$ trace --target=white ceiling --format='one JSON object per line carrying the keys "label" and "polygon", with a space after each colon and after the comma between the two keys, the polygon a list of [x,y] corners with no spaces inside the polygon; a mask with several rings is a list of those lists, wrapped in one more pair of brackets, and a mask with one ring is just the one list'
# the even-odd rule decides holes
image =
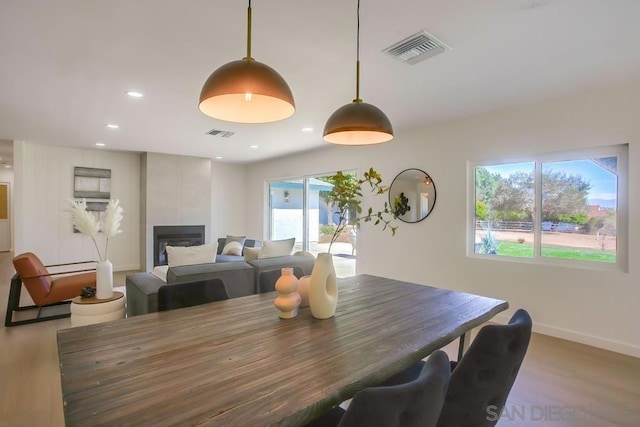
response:
{"label": "white ceiling", "polygon": [[[288,82],[296,100],[296,113],[288,120],[271,124],[243,125],[218,121],[203,115],[197,107],[201,86],[212,71],[227,62],[243,58],[246,52],[246,2],[234,0],[0,0],[0,139],[91,148],[103,141],[106,149],[163,152],[207,157],[222,156],[225,162],[245,163],[324,146],[322,132],[326,119],[337,108],[355,98],[355,0],[253,0],[253,57],[275,68]],[[381,108],[391,119],[397,134],[417,126],[640,79],[640,0],[361,0],[361,98]],[[423,29],[453,48],[411,67],[382,53],[383,49]],[[235,132],[229,139],[204,134],[212,128]],[[125,96],[126,90],[143,91],[145,98],[137,100]],[[105,123],[118,123],[121,129],[106,129]],[[308,135],[300,130],[309,125],[316,130]]]}

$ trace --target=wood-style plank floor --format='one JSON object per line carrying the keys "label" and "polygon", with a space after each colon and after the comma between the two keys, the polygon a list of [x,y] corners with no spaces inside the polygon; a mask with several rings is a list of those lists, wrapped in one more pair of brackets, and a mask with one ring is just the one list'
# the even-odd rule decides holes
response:
{"label": "wood-style plank floor", "polygon": [[[577,427],[640,426],[640,359],[538,334],[534,334],[526,357],[498,426],[566,426]],[[56,330],[70,327],[69,318],[2,329],[0,343],[0,426],[58,427],[64,426],[56,336]],[[11,262],[12,253],[0,253],[0,312],[4,316],[9,289],[9,281],[14,272]],[[124,286],[124,274],[115,274],[114,286]],[[455,357],[456,347],[452,345],[445,348],[451,357]],[[489,417],[498,415],[488,412]]]}

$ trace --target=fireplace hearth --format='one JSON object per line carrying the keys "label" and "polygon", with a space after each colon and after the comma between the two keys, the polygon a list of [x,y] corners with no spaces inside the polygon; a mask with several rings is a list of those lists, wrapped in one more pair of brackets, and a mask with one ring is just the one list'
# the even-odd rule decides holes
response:
{"label": "fireplace hearth", "polygon": [[153,257],[154,266],[167,265],[168,263],[166,251],[166,246],[195,246],[204,244],[205,240],[205,225],[183,225],[179,226],[153,226],[153,243],[154,259]]}

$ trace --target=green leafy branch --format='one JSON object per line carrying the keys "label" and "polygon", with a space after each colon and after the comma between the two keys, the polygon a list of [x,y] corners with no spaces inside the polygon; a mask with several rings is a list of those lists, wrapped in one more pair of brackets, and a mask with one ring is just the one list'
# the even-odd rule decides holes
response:
{"label": "green leafy branch", "polygon": [[376,195],[382,195],[389,191],[389,187],[382,185],[382,176],[372,168],[364,172],[362,179],[357,179],[351,174],[346,175],[341,171],[330,177],[333,187],[327,197],[337,209],[339,220],[330,242],[329,253],[333,244],[349,224],[358,228],[361,222],[372,222],[376,226],[382,224],[383,230],[389,228],[394,236],[398,226],[392,224],[397,217],[394,209],[385,200],[383,209],[375,212],[371,206],[364,215],[361,200],[363,196],[362,188],[364,184],[368,184],[370,191]]}

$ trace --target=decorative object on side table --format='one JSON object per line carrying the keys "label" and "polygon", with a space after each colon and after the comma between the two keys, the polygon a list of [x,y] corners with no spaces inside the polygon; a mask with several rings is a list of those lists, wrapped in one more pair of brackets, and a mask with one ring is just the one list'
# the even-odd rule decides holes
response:
{"label": "decorative object on side table", "polygon": [[280,312],[279,318],[288,319],[297,316],[298,312],[298,308],[301,302],[301,298],[297,291],[299,281],[293,273],[293,268],[291,267],[281,268],[281,275],[277,280],[275,284],[275,288],[279,295],[274,301],[274,304]]}
{"label": "decorative object on side table", "polygon": [[364,173],[363,179],[359,179],[353,174],[345,174],[339,170],[334,176],[328,177],[328,181],[334,185],[328,196],[329,200],[335,208],[340,217],[330,241],[328,252],[318,254],[311,276],[309,295],[309,299],[312,315],[320,319],[326,319],[333,316],[337,307],[338,293],[336,275],[331,250],[333,244],[348,225],[359,228],[361,222],[372,222],[376,225],[382,224],[383,230],[389,228],[393,236],[398,228],[391,223],[396,217],[397,206],[393,207],[386,201],[382,210],[375,211],[370,206],[364,215],[361,201],[363,184],[368,183],[372,193],[379,195],[389,192],[389,187],[382,185],[382,179],[379,173],[371,168]]}
{"label": "decorative object on side table", "polygon": [[[70,200],[71,208],[71,221],[75,228],[82,233],[91,237],[98,253],[99,260],[96,266],[96,283],[97,287],[95,297],[98,299],[108,299],[113,297],[113,271],[111,262],[108,259],[108,252],[109,240],[122,232],[119,228],[123,217],[123,209],[119,205],[119,200],[110,200],[105,211],[105,218],[103,222],[98,221],[87,209],[86,199],[79,201]],[[97,241],[100,230],[105,235],[105,244],[104,251],[102,254]]]}

